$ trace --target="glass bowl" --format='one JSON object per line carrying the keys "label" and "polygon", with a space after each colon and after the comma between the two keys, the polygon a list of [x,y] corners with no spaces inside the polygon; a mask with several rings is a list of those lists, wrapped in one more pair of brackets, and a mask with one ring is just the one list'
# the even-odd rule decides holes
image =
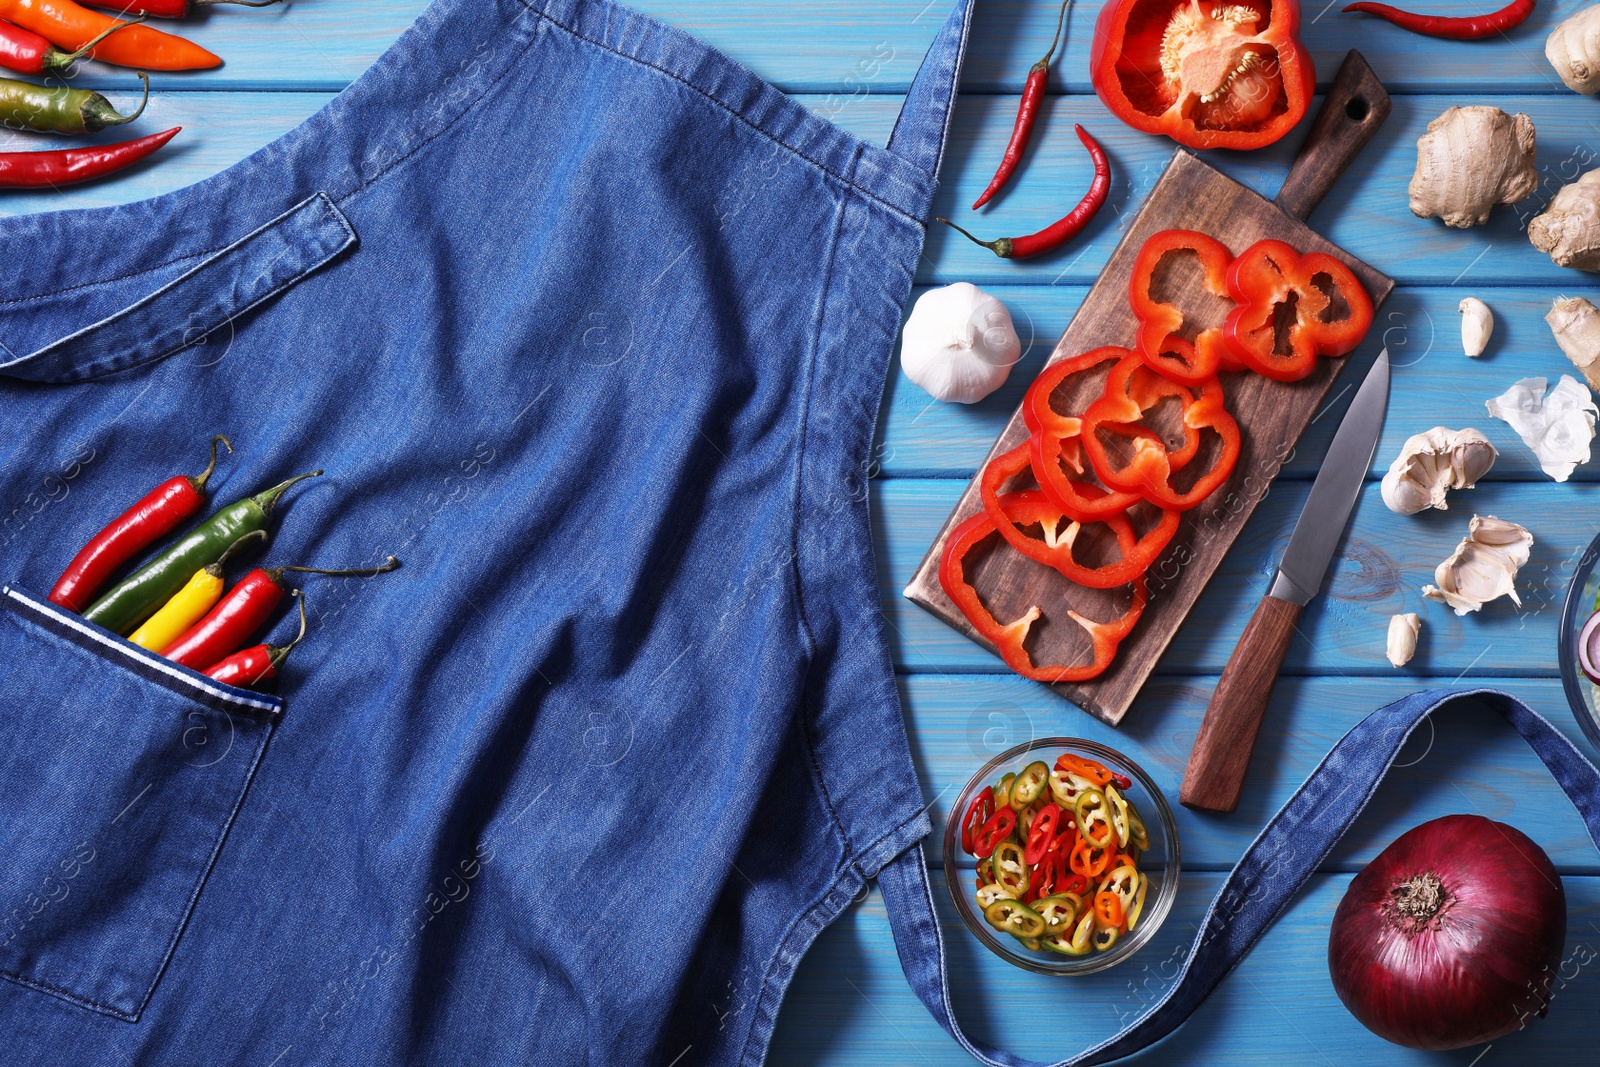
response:
{"label": "glass bowl", "polygon": [[[1140,767],[1118,751],[1084,738],[1048,737],[1018,745],[994,757],[969,780],[955,804],[944,834],[944,864],[946,881],[957,911],[972,934],[997,956],[1018,967],[1043,974],[1071,976],[1092,974],[1114,966],[1138,952],[1154,935],[1170,911],[1175,899],[1180,868],[1178,836],[1172,812],[1153,780]],[[1111,949],[1078,957],[1063,956],[1043,950],[1034,952],[1009,935],[990,927],[974,898],[975,860],[960,849],[960,823],[975,796],[1007,772],[1019,772],[1036,758],[1054,767],[1055,757],[1066,750],[1087,757],[1129,778],[1133,784],[1125,794],[1144,820],[1151,847],[1138,858],[1138,867],[1149,879],[1145,905],[1134,932],[1118,939]]]}
{"label": "glass bowl", "polygon": [[1558,658],[1563,685],[1570,705],[1580,727],[1592,745],[1600,749],[1600,690],[1579,669],[1577,659],[1577,640],[1584,625],[1596,609],[1597,598],[1600,594],[1600,572],[1596,572],[1596,564],[1600,557],[1600,537],[1596,537],[1579,558],[1567,592],[1558,627]]}

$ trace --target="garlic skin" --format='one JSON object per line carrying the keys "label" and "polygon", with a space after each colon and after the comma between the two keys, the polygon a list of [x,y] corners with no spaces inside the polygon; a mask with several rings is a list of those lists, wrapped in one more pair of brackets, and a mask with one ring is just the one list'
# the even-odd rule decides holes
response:
{"label": "garlic skin", "polygon": [[1544,472],[1558,482],[1566,481],[1576,466],[1589,460],[1591,442],[1595,435],[1597,408],[1587,388],[1569,375],[1562,375],[1555,388],[1546,393],[1546,378],[1522,378],[1502,395],[1486,402],[1489,415],[1507,423],[1536,455]]}
{"label": "garlic skin", "polygon": [[1562,22],[1550,33],[1545,45],[1545,55],[1567,87],[1580,94],[1589,95],[1600,91],[1600,5],[1588,7]]}
{"label": "garlic skin", "polygon": [[1534,124],[1526,114],[1509,115],[1497,108],[1488,106],[1450,107],[1430,123],[1417,143],[1418,159],[1409,188],[1410,209],[1417,217],[1439,217],[1448,227],[1465,228],[1485,223],[1494,205],[1512,203],[1529,195],[1537,186]]}
{"label": "garlic skin", "polygon": [[1519,568],[1527,562],[1535,539],[1524,527],[1495,517],[1475,515],[1470,522],[1468,534],[1452,555],[1436,567],[1435,584],[1423,586],[1421,592],[1425,598],[1447,604],[1459,616],[1480,610],[1483,604],[1506,595],[1520,607],[1521,602],[1514,588],[1514,579]]}
{"label": "garlic skin", "polygon": [[1386,646],[1386,654],[1389,661],[1396,668],[1402,667],[1411,660],[1415,652],[1422,621],[1416,613],[1405,613],[1392,616],[1388,628]]}
{"label": "garlic skin", "polygon": [[1545,212],[1530,220],[1527,231],[1530,242],[1539,250],[1548,253],[1557,265],[1592,272],[1600,271],[1600,167],[1581,175],[1577,181],[1564,186],[1557,192]]}
{"label": "garlic skin", "polygon": [[1576,297],[1556,300],[1545,318],[1559,347],[1582,373],[1591,388],[1600,388],[1600,309],[1587,299]]}
{"label": "garlic skin", "polygon": [[1494,316],[1486,304],[1478,298],[1468,297],[1459,302],[1458,309],[1462,313],[1461,329],[1462,341],[1465,355],[1472,358],[1478,358],[1485,350],[1494,328]]}
{"label": "garlic skin", "polygon": [[906,376],[936,399],[971,404],[983,399],[1001,386],[1020,357],[1022,348],[1006,305],[970,283],[959,282],[924,293],[915,304],[902,332],[901,364]]}
{"label": "garlic skin", "polygon": [[1414,514],[1428,508],[1447,510],[1446,493],[1450,489],[1470,489],[1493,465],[1498,454],[1485,435],[1473,428],[1454,431],[1442,426],[1408,438],[1382,480],[1381,492],[1385,505],[1398,514]]}

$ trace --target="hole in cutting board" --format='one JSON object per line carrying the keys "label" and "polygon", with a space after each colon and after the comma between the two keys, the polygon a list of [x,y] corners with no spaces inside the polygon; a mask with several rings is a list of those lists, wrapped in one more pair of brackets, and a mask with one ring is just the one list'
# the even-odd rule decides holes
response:
{"label": "hole in cutting board", "polygon": [[1350,99],[1345,106],[1345,113],[1352,121],[1359,122],[1364,121],[1370,112],[1370,107],[1365,98],[1357,96]]}

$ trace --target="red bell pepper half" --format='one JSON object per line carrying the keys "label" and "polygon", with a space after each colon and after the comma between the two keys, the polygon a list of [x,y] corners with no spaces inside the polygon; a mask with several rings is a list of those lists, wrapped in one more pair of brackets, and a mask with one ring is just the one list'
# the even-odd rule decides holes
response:
{"label": "red bell pepper half", "polygon": [[1301,254],[1282,241],[1264,240],[1256,243],[1234,260],[1227,273],[1228,290],[1237,305],[1224,322],[1223,333],[1228,347],[1243,364],[1263,375],[1281,381],[1294,381],[1306,377],[1315,368],[1317,356],[1343,356],[1358,346],[1373,322],[1374,310],[1371,298],[1349,267],[1332,255],[1316,252]]}

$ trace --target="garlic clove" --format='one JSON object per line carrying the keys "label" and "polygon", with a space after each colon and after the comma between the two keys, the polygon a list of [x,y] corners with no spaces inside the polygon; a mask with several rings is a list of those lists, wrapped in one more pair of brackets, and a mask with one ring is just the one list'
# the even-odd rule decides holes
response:
{"label": "garlic clove", "polygon": [[1555,300],[1545,318],[1558,345],[1572,363],[1580,370],[1591,387],[1600,389],[1600,309],[1587,299],[1576,297]]}
{"label": "garlic clove", "polygon": [[1000,301],[970,283],[961,282],[925,292],[915,304],[902,331],[901,362],[906,376],[936,399],[971,404],[983,399],[1002,385],[1021,355],[1021,345],[1008,310]]}
{"label": "garlic clove", "polygon": [[1494,317],[1487,305],[1478,298],[1468,297],[1459,302],[1458,309],[1462,315],[1461,330],[1463,346],[1466,356],[1476,358],[1483,353],[1492,334],[1494,325]]}
{"label": "garlic clove", "polygon": [[1592,5],[1561,22],[1548,36],[1545,46],[1545,55],[1567,87],[1580,94],[1589,95],[1600,91],[1600,5]]}
{"label": "garlic clove", "polygon": [[1558,482],[1566,480],[1578,464],[1589,461],[1591,442],[1595,434],[1596,415],[1600,414],[1587,388],[1568,375],[1563,375],[1555,388],[1546,393],[1546,378],[1530,378],[1519,380],[1504,393],[1485,403],[1490,415],[1507,423],[1536,455],[1543,471]]}
{"label": "garlic clove", "polygon": [[1478,611],[1483,604],[1506,595],[1519,607],[1521,602],[1513,586],[1517,570],[1528,561],[1534,539],[1524,527],[1492,516],[1474,516],[1469,525],[1468,534],[1450,557],[1437,566],[1435,573],[1435,584],[1421,587],[1424,598],[1446,603],[1459,616]]}
{"label": "garlic clove", "polygon": [[1430,507],[1447,511],[1446,492],[1451,489],[1469,489],[1491,468],[1498,452],[1481,432],[1473,428],[1454,431],[1444,427],[1436,427],[1407,439],[1382,481],[1381,492],[1385,505],[1399,514],[1413,514]]}
{"label": "garlic clove", "polygon": [[1411,660],[1415,652],[1421,625],[1420,617],[1415,613],[1405,613],[1392,616],[1388,628],[1386,646],[1386,656],[1394,667],[1398,668],[1403,666]]}

